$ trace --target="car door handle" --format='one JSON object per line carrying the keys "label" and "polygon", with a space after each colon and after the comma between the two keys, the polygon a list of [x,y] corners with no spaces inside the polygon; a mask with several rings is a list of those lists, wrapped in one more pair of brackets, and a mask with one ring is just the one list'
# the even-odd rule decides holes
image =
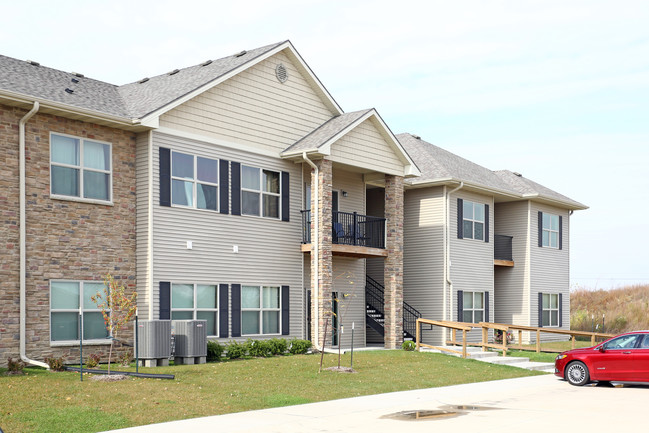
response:
{"label": "car door handle", "polygon": [[633,352],[629,351],[625,351],[621,353],[625,354],[630,354]]}

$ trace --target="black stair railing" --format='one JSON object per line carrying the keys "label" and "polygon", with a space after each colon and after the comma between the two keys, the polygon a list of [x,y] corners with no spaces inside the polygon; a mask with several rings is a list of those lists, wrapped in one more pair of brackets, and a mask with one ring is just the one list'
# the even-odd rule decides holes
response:
{"label": "black stair railing", "polygon": [[[384,317],[384,286],[379,283],[367,274],[366,276],[366,301],[367,307],[375,311],[374,314],[382,318]],[[403,302],[403,326],[404,336],[410,338],[415,338],[416,332],[416,323],[417,319],[422,317],[421,313],[413,307],[405,302]],[[368,314],[368,318],[377,323],[383,326],[382,321],[376,321],[376,319]],[[370,322],[370,324],[374,329],[375,323]]]}

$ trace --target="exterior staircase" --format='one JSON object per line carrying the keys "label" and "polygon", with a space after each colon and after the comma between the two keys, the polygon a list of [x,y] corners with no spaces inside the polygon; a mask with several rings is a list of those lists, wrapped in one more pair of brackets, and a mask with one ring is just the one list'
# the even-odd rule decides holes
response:
{"label": "exterior staircase", "polygon": [[[528,359],[530,358],[518,357],[513,357],[501,356],[499,352],[484,351],[479,347],[468,346],[467,349],[467,354],[468,358],[477,360],[482,362],[486,362],[494,364],[507,365],[524,369],[552,373],[554,372],[554,363],[540,362],[533,362]],[[453,356],[459,357],[462,355],[455,353],[426,348],[421,348],[421,352],[427,352],[442,353]],[[449,349],[461,351],[461,346],[448,346]]]}
{"label": "exterior staircase", "polygon": [[[366,324],[382,336],[384,335],[384,286],[379,283],[368,275],[366,277]],[[405,302],[403,302],[403,332],[404,340],[414,340],[416,333],[416,320],[422,316],[417,310]]]}

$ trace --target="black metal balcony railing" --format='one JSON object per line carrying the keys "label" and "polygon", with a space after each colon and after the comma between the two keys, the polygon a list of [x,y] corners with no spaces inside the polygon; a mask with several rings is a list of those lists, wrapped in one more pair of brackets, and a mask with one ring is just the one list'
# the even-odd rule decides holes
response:
{"label": "black metal balcony railing", "polygon": [[[378,248],[385,249],[385,218],[362,215],[355,212],[352,213],[336,211],[332,213],[332,243],[337,244]],[[311,243],[311,219],[310,210],[302,210],[302,243],[306,244]]]}
{"label": "black metal balcony railing", "polygon": [[513,240],[513,236],[499,235],[495,234],[494,237],[494,259],[498,260],[502,260],[513,261],[512,246]]}

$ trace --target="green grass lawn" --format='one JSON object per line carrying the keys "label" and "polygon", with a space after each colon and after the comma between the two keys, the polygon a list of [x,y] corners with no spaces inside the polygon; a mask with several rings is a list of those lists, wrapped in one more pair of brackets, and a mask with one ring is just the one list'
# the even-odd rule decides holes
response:
{"label": "green grass lawn", "polygon": [[[0,426],[6,433],[27,431],[50,432],[68,431],[91,432],[189,418],[397,391],[527,376],[539,374],[518,368],[484,363],[440,354],[399,351],[369,351],[354,353],[354,368],[358,373],[318,372],[320,355],[302,355],[232,361],[189,366],[176,366],[153,368],[139,368],[140,372],[175,374],[174,380],[132,378],[116,382],[96,382],[86,376],[80,382],[79,373],[67,372],[56,373],[28,367],[24,376],[7,376],[0,373]],[[324,368],[337,365],[337,355],[325,355]],[[350,366],[350,355],[343,355],[342,366]],[[136,368],[113,367],[132,372]]]}

